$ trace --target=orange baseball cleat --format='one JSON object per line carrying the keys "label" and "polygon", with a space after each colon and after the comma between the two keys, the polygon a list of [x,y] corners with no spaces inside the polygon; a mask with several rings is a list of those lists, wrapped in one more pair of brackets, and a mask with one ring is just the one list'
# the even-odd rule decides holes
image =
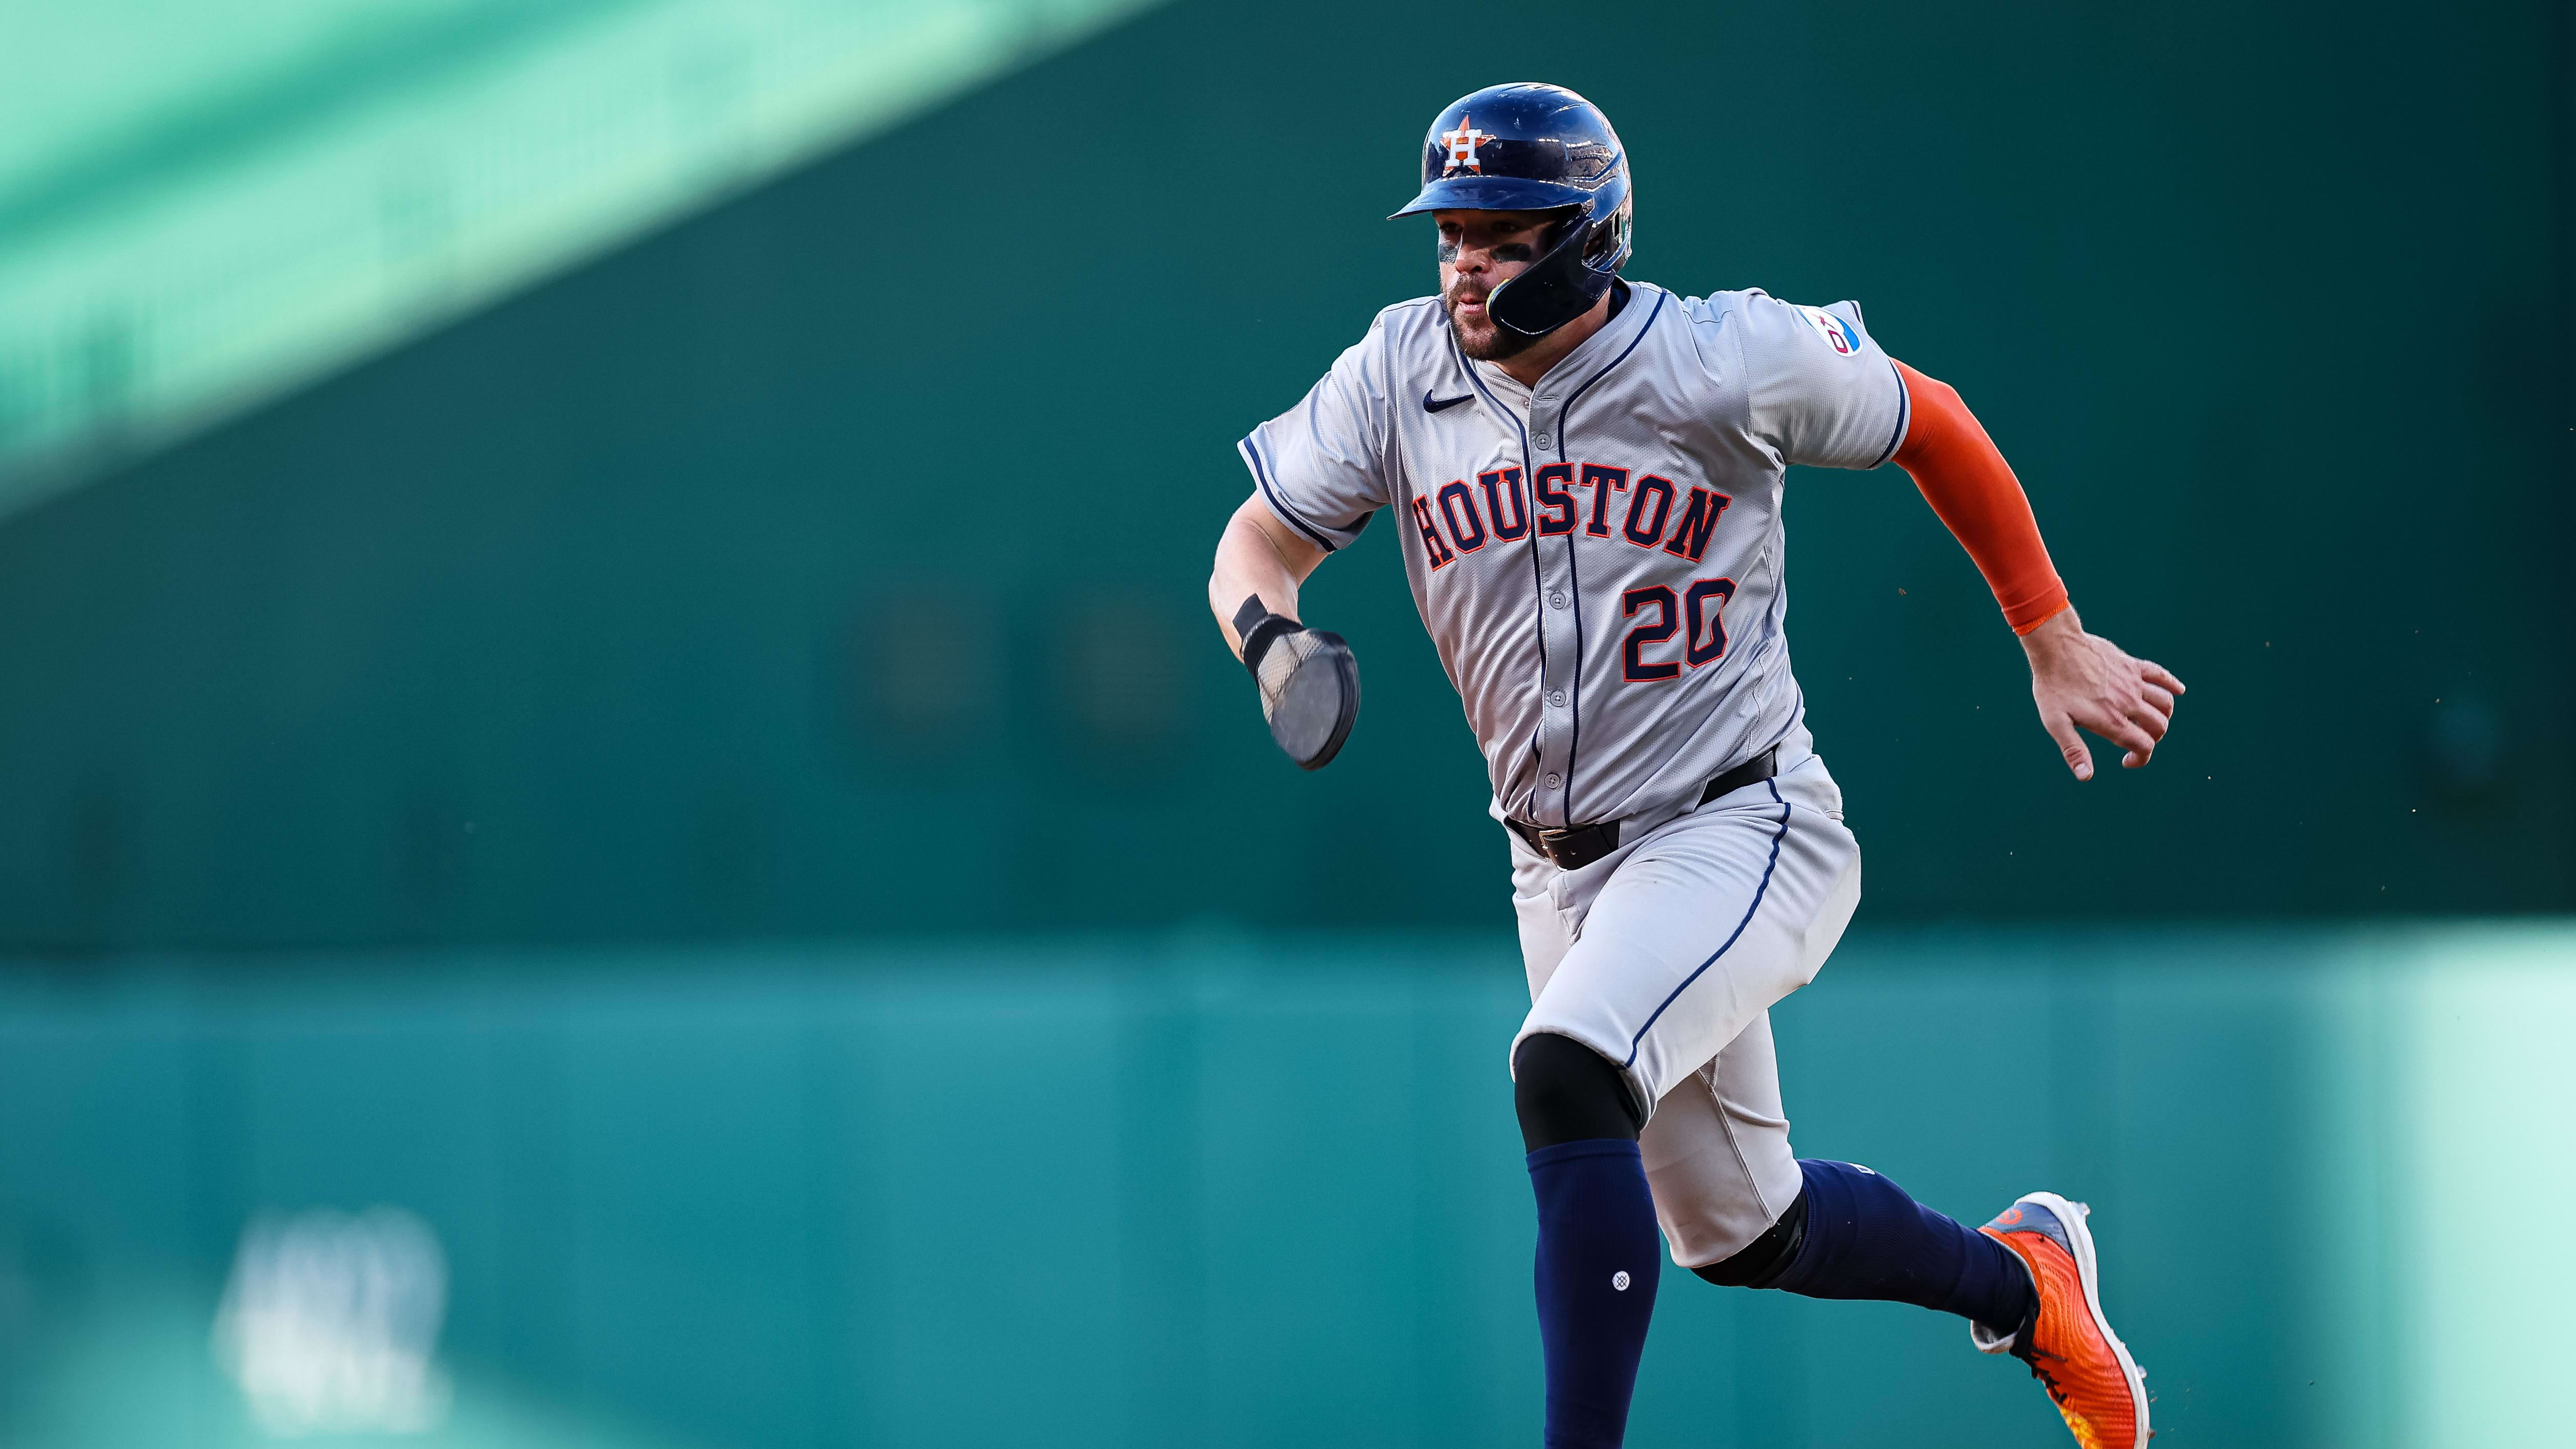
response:
{"label": "orange baseball cleat", "polygon": [[2038,1309],[2016,1333],[1998,1337],[1971,1322],[1972,1340],[1982,1353],[2010,1353],[2032,1368],[2082,1449],[2140,1449],[2152,1436],[2143,1372],[2110,1326],[2101,1307],[2096,1249],[2087,1222],[2090,1209],[2051,1192],[2027,1193],[1980,1230],[2021,1257],[2038,1285]]}

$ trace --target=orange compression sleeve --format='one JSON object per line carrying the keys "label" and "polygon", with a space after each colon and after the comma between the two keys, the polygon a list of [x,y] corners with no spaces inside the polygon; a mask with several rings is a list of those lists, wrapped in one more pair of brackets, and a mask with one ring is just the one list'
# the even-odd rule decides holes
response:
{"label": "orange compression sleeve", "polygon": [[1912,477],[1929,504],[1977,564],[2016,634],[2025,634],[2068,606],[2069,596],[2050,559],[2030,505],[2010,467],[1954,389],[1898,361],[1897,368],[1909,395],[1912,414],[1905,440],[1893,459]]}

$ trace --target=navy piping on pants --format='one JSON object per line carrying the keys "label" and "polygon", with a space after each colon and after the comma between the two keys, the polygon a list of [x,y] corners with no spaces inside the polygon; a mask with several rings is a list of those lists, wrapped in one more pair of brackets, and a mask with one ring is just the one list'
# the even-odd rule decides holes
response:
{"label": "navy piping on pants", "polygon": [[1775,802],[1782,804],[1782,813],[1772,841],[1769,858],[1753,899],[1734,931],[1718,949],[1676,987],[1633,1036],[1629,1055],[1621,1064],[1622,1070],[1633,1067],[1644,1035],[1676,999],[1735,944],[1761,904],[1774,871],[1792,809],[1779,794],[1775,781],[1766,783]]}

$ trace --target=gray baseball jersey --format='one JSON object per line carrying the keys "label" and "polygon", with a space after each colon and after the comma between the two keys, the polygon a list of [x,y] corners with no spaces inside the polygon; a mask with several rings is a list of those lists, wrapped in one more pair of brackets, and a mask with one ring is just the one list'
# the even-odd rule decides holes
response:
{"label": "gray baseball jersey", "polygon": [[1793,734],[1804,713],[1786,650],[1782,483],[1787,464],[1869,469],[1888,461],[1905,438],[1907,391],[1850,302],[1802,308],[1751,290],[1691,298],[1632,283],[1624,308],[1530,389],[1459,350],[1437,296],[1389,306],[1296,408],[1256,429],[1238,445],[1263,497],[1280,518],[1329,551],[1345,545],[1382,508],[1398,529],[1412,593],[1488,764],[1497,812],[1546,826],[1581,825],[1685,806],[1712,776]]}

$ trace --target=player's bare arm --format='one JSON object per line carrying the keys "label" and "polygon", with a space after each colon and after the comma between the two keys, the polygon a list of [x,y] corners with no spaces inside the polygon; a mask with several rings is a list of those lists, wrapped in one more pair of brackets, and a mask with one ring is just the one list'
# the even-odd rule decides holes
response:
{"label": "player's bare arm", "polygon": [[1247,599],[1256,599],[1269,613],[1296,621],[1300,586],[1325,557],[1324,551],[1286,525],[1256,493],[1239,505],[1219,537],[1209,584],[1209,605],[1224,638],[1239,660],[1243,654],[1243,639],[1235,621]]}
{"label": "player's bare arm", "polygon": [[2032,692],[2041,721],[2077,780],[2091,779],[2094,765],[2078,727],[2120,746],[2127,769],[2145,766],[2168,729],[2182,682],[2159,664],[2131,657],[2107,639],[2085,632],[2049,559],[2026,496],[2001,454],[1953,388],[1900,363],[1898,369],[1913,409],[1907,437],[1892,459],[1914,477],[1926,498],[1975,560],[2025,647],[2032,672]]}
{"label": "player's bare arm", "polygon": [[1356,719],[1360,693],[1356,661],[1346,642],[1336,634],[1304,627],[1297,615],[1298,588],[1324,557],[1325,549],[1285,522],[1257,493],[1238,508],[1220,537],[1209,586],[1209,600],[1223,636],[1253,676],[1273,739],[1302,769],[1320,769],[1336,756]]}

